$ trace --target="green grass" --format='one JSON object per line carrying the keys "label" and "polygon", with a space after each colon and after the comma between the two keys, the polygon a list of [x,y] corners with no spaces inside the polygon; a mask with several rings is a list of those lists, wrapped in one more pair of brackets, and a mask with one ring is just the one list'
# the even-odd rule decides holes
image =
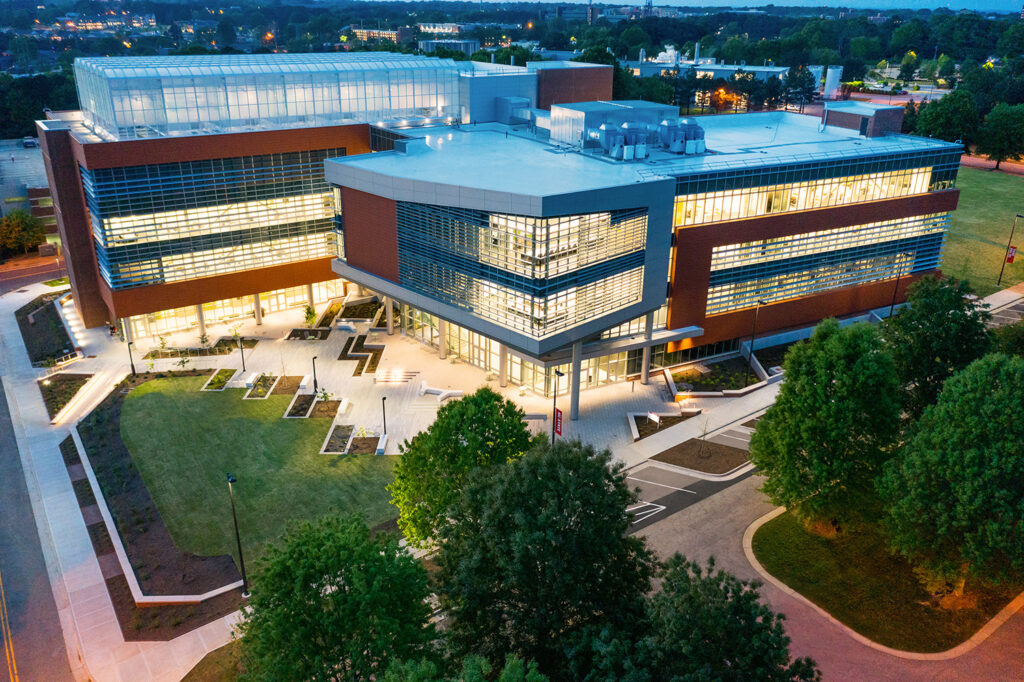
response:
{"label": "green grass", "polygon": [[[969,281],[978,295],[983,297],[1024,280],[1024,255],[1018,255],[1014,264],[1007,264],[1000,287],[996,283],[1015,214],[1024,212],[1024,178],[1005,174],[969,168],[960,168],[956,185],[961,191],[958,208],[953,214],[942,262],[942,270],[945,274]],[[1018,231],[1014,238],[1015,243],[1024,250],[1024,224],[1018,224]]]}
{"label": "green grass", "polygon": [[198,391],[208,376],[154,379],[127,395],[121,413],[121,434],[171,534],[181,549],[200,555],[236,554],[225,474],[230,471],[237,479],[234,488],[243,547],[250,562],[268,542],[279,539],[289,521],[316,518],[334,510],[344,513],[361,513],[372,527],[397,515],[385,488],[393,479],[392,457],[323,455],[317,454],[332,422],[328,419],[281,419],[293,396],[272,395],[263,400],[243,400],[244,389],[228,389],[219,393]]}
{"label": "green grass", "polygon": [[856,526],[832,541],[810,533],[791,514],[786,513],[767,523],[755,533],[752,544],[755,555],[767,571],[827,611],[849,627],[876,642],[897,649],[918,652],[937,652],[949,649],[965,641],[1014,597],[1016,590],[1007,588],[974,591],[978,597],[977,608],[952,611],[930,605],[928,595],[905,560],[890,553],[884,538],[875,525]]}
{"label": "green grass", "polygon": [[56,288],[65,286],[69,285],[69,280],[66,276],[62,278],[54,279],[45,281],[44,284],[47,286]]}
{"label": "green grass", "polygon": [[240,671],[241,644],[237,639],[209,653],[183,678],[182,682],[232,682],[238,678]]}

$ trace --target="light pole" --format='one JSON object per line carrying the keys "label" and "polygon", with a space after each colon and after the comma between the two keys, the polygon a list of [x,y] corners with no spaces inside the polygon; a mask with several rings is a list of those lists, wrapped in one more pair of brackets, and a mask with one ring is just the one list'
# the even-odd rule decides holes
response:
{"label": "light pole", "polygon": [[902,278],[902,272],[898,261],[897,259],[896,265],[897,269],[896,278],[894,285],[890,307],[889,313],[888,317],[893,317],[894,309],[898,292],[899,284]]}
{"label": "light pole", "polygon": [[132,376],[136,376],[136,370],[133,359],[132,350],[133,341],[127,341],[127,347],[129,356],[131,372]]}
{"label": "light pole", "polygon": [[555,377],[553,395],[553,408],[552,415],[551,438],[551,444],[554,445],[555,441],[555,425],[557,410],[557,396],[559,384],[559,378],[565,375],[564,373],[556,369],[554,370]]}
{"label": "light pole", "polygon": [[1024,215],[1016,214],[1014,220],[1004,257],[997,283],[997,287],[1001,285],[1001,281],[1011,246],[1017,222],[1017,220],[1024,217]]}
{"label": "light pole", "polygon": [[238,526],[237,518],[233,494],[233,488],[232,484],[236,482],[236,478],[231,474],[227,472],[226,477],[228,485],[235,533],[243,585],[243,590],[242,594],[243,598],[248,598],[249,594],[248,585]]}
{"label": "light pole", "polygon": [[386,402],[387,396],[382,396],[381,401],[382,399],[382,407],[383,429],[383,434],[385,435],[387,434],[386,417]]}
{"label": "light pole", "polygon": [[316,373],[316,361],[319,356],[314,356],[312,359],[312,364],[314,387],[314,392],[317,392],[318,388],[318,383]]}
{"label": "light pole", "polygon": [[238,343],[240,354],[242,365],[242,369],[245,373],[246,369],[244,357],[244,349],[242,340],[242,336],[238,336]]}
{"label": "light pole", "polygon": [[765,301],[759,299],[756,303],[752,329],[751,338],[748,354],[748,361],[744,387],[749,384],[750,374],[752,371],[752,367],[754,356],[754,343],[756,336],[757,324],[759,309],[761,305],[766,305]]}

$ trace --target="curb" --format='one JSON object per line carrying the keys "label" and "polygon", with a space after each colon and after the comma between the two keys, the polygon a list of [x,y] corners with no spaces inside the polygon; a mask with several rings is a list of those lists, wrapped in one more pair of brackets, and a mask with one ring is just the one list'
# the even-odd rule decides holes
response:
{"label": "curb", "polygon": [[830,622],[838,626],[844,633],[860,643],[873,649],[902,659],[922,661],[948,661],[964,655],[982,643],[1024,606],[1024,592],[1018,595],[986,623],[973,635],[961,644],[945,651],[934,653],[919,653],[895,649],[880,644],[858,633],[837,619],[825,610],[769,573],[757,560],[752,549],[752,539],[757,530],[786,511],[785,507],[778,507],[752,522],[745,531],[743,537],[743,550],[747,560],[763,579],[783,592],[810,607]]}

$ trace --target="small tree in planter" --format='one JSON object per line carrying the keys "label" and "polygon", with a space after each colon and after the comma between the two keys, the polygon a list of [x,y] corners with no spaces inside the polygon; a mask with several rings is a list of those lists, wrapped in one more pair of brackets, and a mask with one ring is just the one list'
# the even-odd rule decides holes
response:
{"label": "small tree in planter", "polygon": [[158,337],[159,347],[161,351],[165,351],[167,348],[167,341],[165,336],[161,335]]}
{"label": "small tree in planter", "polygon": [[316,395],[317,399],[323,402],[328,401],[332,399],[334,394],[330,392],[325,388],[321,388]]}
{"label": "small tree in planter", "polygon": [[316,317],[316,312],[313,306],[307,304],[304,309],[304,317],[306,326],[311,328],[315,325],[317,316]]}
{"label": "small tree in planter", "polygon": [[186,370],[190,361],[190,358],[186,356],[182,356],[175,364],[176,366],[180,367],[182,371]]}
{"label": "small tree in planter", "polygon": [[209,345],[209,336],[205,333],[200,334],[199,339],[200,343],[203,348],[207,348]]}

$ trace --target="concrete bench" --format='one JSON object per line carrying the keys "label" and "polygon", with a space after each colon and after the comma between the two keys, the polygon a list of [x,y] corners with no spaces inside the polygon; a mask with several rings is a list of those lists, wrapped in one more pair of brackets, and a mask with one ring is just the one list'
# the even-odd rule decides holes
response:
{"label": "concrete bench", "polygon": [[311,385],[311,375],[304,375],[300,381],[299,386],[300,390],[308,389]]}
{"label": "concrete bench", "polygon": [[377,446],[375,453],[377,455],[383,455],[386,447],[388,438],[386,433],[379,438]]}
{"label": "concrete bench", "polygon": [[352,324],[347,322],[339,322],[336,327],[337,330],[353,334],[357,333],[356,327]]}
{"label": "concrete bench", "polygon": [[261,372],[254,372],[248,376],[245,380],[245,384],[246,388],[252,388],[261,375]]}
{"label": "concrete bench", "polygon": [[463,395],[463,391],[459,390],[446,390],[439,393],[437,399],[439,403],[451,398],[461,398]]}

